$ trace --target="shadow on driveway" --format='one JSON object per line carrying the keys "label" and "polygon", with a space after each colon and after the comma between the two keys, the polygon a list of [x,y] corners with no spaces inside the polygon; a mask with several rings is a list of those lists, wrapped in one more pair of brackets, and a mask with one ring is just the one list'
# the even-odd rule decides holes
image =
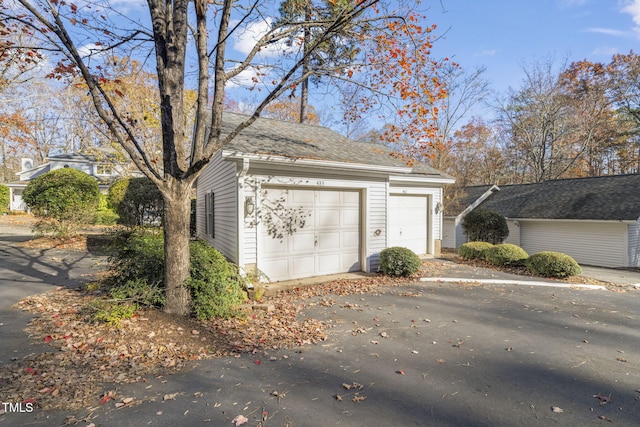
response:
{"label": "shadow on driveway", "polygon": [[23,330],[28,322],[33,316],[13,307],[18,301],[28,296],[52,290],[59,286],[74,288],[91,280],[105,265],[106,257],[85,252],[54,249],[33,249],[19,245],[33,237],[25,233],[24,235],[14,234],[0,234],[0,343],[0,366],[8,363],[13,359],[23,357],[32,352],[41,352],[49,348],[45,346],[34,345]]}

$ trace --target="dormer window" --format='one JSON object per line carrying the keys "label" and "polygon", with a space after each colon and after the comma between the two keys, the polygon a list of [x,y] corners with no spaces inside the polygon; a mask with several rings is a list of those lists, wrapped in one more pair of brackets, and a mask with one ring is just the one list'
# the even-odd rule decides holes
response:
{"label": "dormer window", "polygon": [[111,175],[113,174],[112,167],[109,165],[97,165],[97,175]]}

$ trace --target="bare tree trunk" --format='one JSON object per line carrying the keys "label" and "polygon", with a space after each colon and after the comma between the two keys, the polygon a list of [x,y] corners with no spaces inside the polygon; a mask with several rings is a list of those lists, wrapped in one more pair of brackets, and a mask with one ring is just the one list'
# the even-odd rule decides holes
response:
{"label": "bare tree trunk", "polygon": [[178,180],[173,180],[169,190],[170,194],[163,194],[165,205],[164,230],[165,270],[166,303],[164,307],[164,312],[184,316],[189,315],[191,298],[189,288],[186,283],[190,275],[189,244],[190,200],[191,186]]}
{"label": "bare tree trunk", "polygon": [[[309,77],[307,76],[301,81],[301,91],[300,112],[299,123],[305,123],[307,118]],[[305,26],[304,33],[304,40],[303,45],[304,55],[307,55],[310,41],[310,30]],[[308,75],[310,58],[307,56],[302,65],[302,76]],[[311,17],[310,3],[305,6],[305,21],[309,21]]]}

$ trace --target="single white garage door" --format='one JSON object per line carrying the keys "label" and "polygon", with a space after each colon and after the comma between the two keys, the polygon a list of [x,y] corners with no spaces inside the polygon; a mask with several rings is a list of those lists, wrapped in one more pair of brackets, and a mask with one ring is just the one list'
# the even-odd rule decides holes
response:
{"label": "single white garage door", "polygon": [[[262,224],[262,244],[259,268],[273,281],[283,280],[354,271],[361,271],[360,254],[360,195],[359,191],[288,189],[273,188],[264,190],[263,212],[271,210],[272,223],[278,231],[274,238],[273,227]],[[293,223],[295,230],[288,230],[293,216],[299,219]]]}
{"label": "single white garage door", "polygon": [[619,267],[626,266],[626,224],[612,224],[582,221],[583,222],[520,221],[520,231],[521,247],[530,255],[543,251],[553,251],[560,252],[570,255],[580,264],[609,267]]}
{"label": "single white garage door", "polygon": [[427,196],[421,195],[390,195],[389,204],[389,216],[388,247],[396,246],[405,247],[420,255],[428,253],[428,203]]}

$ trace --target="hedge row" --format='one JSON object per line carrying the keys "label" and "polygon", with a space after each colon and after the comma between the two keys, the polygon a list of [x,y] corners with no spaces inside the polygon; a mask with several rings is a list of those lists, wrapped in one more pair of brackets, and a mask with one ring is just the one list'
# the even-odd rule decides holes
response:
{"label": "hedge row", "polygon": [[525,267],[533,274],[545,277],[562,278],[577,275],[581,273],[582,269],[574,259],[568,255],[558,252],[553,252],[549,251],[537,253],[530,256],[519,246],[511,244],[499,244],[495,245],[485,242],[469,242],[460,246],[458,253],[463,259],[470,260],[480,260],[489,262],[493,265],[500,266]]}

